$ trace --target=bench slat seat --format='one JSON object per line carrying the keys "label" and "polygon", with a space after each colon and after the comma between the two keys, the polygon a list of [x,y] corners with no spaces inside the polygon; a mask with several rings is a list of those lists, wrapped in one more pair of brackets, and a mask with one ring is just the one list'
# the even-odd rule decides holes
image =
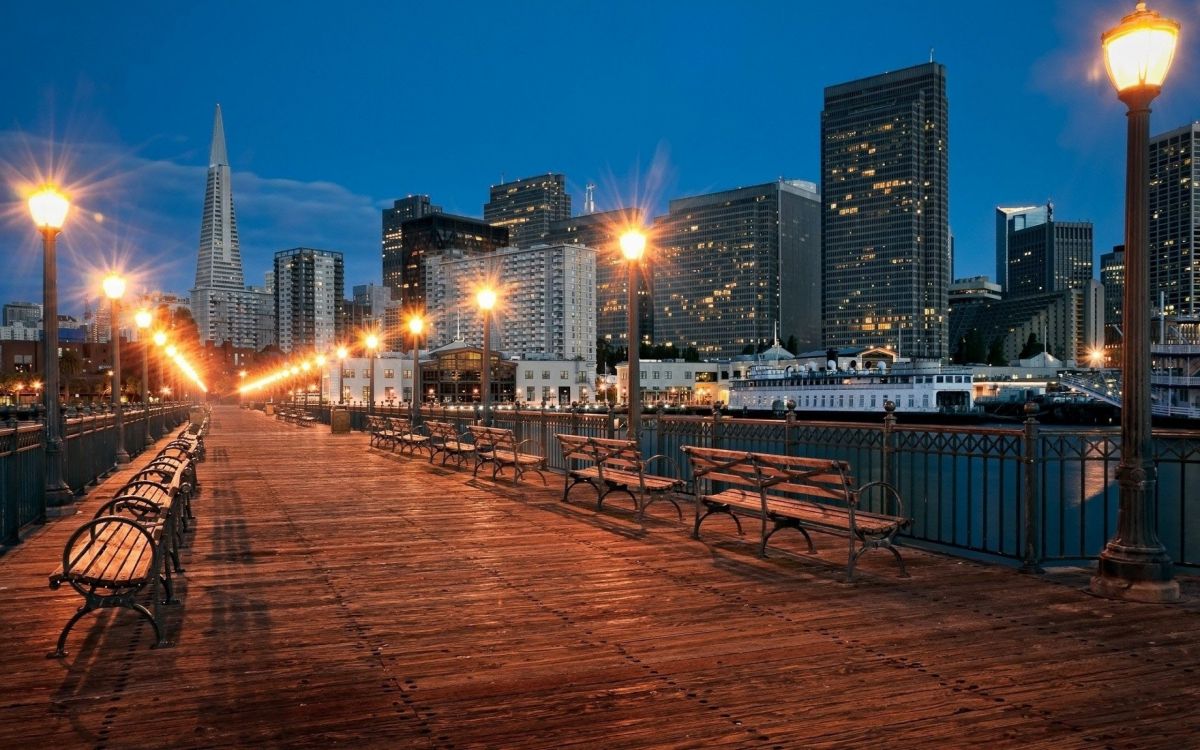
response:
{"label": "bench slat seat", "polygon": [[[893,541],[896,534],[912,522],[904,513],[903,502],[897,490],[888,483],[874,482],[856,487],[850,473],[849,464],[843,461],[686,446],[682,448],[691,463],[694,475],[703,487],[696,491],[694,537],[699,538],[702,522],[715,513],[730,515],[742,533],[739,515],[759,518],[760,524],[759,554],[765,557],[769,538],[783,528],[797,529],[807,540],[810,553],[817,553],[808,530],[845,536],[849,545],[847,567],[848,579],[853,581],[857,559],[872,549],[886,549],[894,555],[903,576],[908,576],[903,560]],[[864,499],[875,493],[883,495],[878,510],[861,508]]]}

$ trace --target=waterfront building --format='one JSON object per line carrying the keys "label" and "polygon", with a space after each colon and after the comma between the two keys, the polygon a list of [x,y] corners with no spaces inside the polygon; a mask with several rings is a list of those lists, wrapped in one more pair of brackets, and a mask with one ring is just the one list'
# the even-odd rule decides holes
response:
{"label": "waterfront building", "polygon": [[[620,251],[619,238],[627,229],[645,227],[645,213],[640,207],[592,213],[565,219],[552,223],[545,243],[580,245],[594,249],[596,254],[596,336],[610,342],[613,347],[626,346],[628,331],[627,313],[629,272],[627,262]],[[639,276],[638,299],[638,332],[642,342],[649,343],[655,340],[653,305],[651,290],[657,252],[653,245],[642,261],[648,271]]]}
{"label": "waterfront building", "polygon": [[821,125],[823,346],[885,346],[895,343],[898,331],[904,331],[904,348],[921,357],[948,357],[948,291],[953,263],[948,216],[948,110],[945,66],[932,62],[825,88]]}
{"label": "waterfront building", "polygon": [[383,283],[391,288],[392,299],[399,301],[403,308],[421,310],[426,309],[426,256],[454,250],[466,257],[485,255],[508,245],[508,230],[504,227],[493,226],[483,220],[438,212],[433,212],[401,222],[396,247],[383,253]]}
{"label": "waterfront building", "polygon": [[[1049,353],[1065,361],[1086,360],[1094,343],[1096,332],[1087,327],[1087,320],[1097,321],[1102,319],[1102,296],[1093,289],[1091,294],[1085,295],[1085,289],[1072,288],[1059,291],[999,300],[977,298],[964,305],[956,295],[956,304],[951,307],[950,334],[954,342],[963,341],[974,328],[989,348],[994,340],[1000,339],[1004,360],[1016,362],[1031,333]],[[1096,307],[1089,315],[1085,303]]]}
{"label": "waterfront building", "polygon": [[1047,220],[1050,208],[1050,203],[1042,205],[1006,206],[997,206],[995,215],[996,231],[996,282],[1004,292],[1009,289],[1009,237],[1012,232],[1042,224]]}
{"label": "waterfront building", "polygon": [[383,286],[390,290],[391,298],[395,300],[401,299],[403,259],[403,222],[437,213],[442,213],[442,207],[431,204],[429,195],[411,195],[402,199],[394,200],[392,208],[382,210],[382,232]]}
{"label": "waterfront building", "polygon": [[38,303],[13,301],[3,305],[2,326],[8,326],[19,323],[26,324],[36,327],[42,322],[42,305]]}
{"label": "waterfront building", "polygon": [[1148,235],[1150,303],[1159,306],[1160,295],[1163,302],[1161,313],[1170,318],[1196,319],[1200,314],[1200,262],[1196,258],[1200,244],[1200,169],[1195,160],[1200,139],[1200,120],[1151,138],[1149,145]]}
{"label": "waterfront building", "polygon": [[564,174],[548,173],[490,186],[490,201],[483,206],[484,220],[496,226],[503,226],[508,230],[509,244],[514,247],[525,248],[544,242],[550,232],[552,223],[571,217],[571,196],[566,190]]}
{"label": "waterfront building", "polygon": [[772,339],[777,323],[782,337],[795,336],[803,347],[820,345],[821,311],[820,196],[814,183],[797,180],[781,180],[764,184],[671,200],[668,213],[656,221],[652,237],[654,258],[652,293],[656,344],[673,344],[678,352],[691,346],[707,357],[733,356]]}
{"label": "waterfront building", "polygon": [[542,356],[589,363],[594,367],[596,359],[595,299],[596,251],[581,245],[558,244],[521,248],[505,248],[487,255],[474,255],[455,250],[427,256],[428,308],[430,323],[429,340],[436,346],[447,345],[457,339],[482,343],[482,321],[474,303],[475,292],[485,281],[500,290],[500,304],[494,314],[492,346],[521,357]]}
{"label": "waterfront building", "polygon": [[[639,375],[642,401],[644,405],[674,404],[709,405],[729,402],[729,384],[731,377],[738,377],[749,365],[737,370],[729,360],[714,360],[699,362],[686,362],[680,359],[639,359]],[[628,362],[621,362],[615,366],[616,401],[620,403],[628,403]]]}
{"label": "waterfront building", "polygon": [[283,352],[332,351],[343,337],[344,256],[339,252],[308,248],[295,248],[277,252],[274,257],[275,278],[274,298],[279,347]]}

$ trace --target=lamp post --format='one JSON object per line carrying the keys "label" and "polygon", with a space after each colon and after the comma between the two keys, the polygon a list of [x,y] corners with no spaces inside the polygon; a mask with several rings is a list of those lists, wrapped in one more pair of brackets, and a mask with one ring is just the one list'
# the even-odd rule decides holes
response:
{"label": "lamp post", "polygon": [[46,469],[44,498],[47,506],[62,506],[71,500],[72,492],[63,479],[65,458],[61,429],[59,402],[59,385],[56,241],[64,223],[70,205],[69,200],[51,186],[45,186],[29,198],[28,205],[34,222],[42,236],[43,246],[43,319],[44,340],[43,355],[44,388],[43,393],[46,423],[45,444]]}
{"label": "lamp post", "polygon": [[375,395],[375,352],[379,345],[379,339],[377,335],[373,333],[367,335],[364,339],[364,346],[367,352],[370,370],[369,391],[369,398],[368,413],[373,413],[374,409]]}
{"label": "lamp post", "polygon": [[147,309],[141,309],[135,315],[135,320],[139,333],[139,340],[141,344],[142,363],[141,394],[142,407],[144,412],[144,445],[147,449],[152,446],[154,441],[150,427],[150,416],[148,396],[149,392],[148,379],[148,361],[150,354],[150,340],[148,336],[148,330],[153,321],[153,316]]}
{"label": "lamp post", "polygon": [[344,363],[348,355],[348,349],[344,346],[339,346],[336,351],[338,362],[338,405],[344,404],[344,385],[343,381],[344,375]]}
{"label": "lamp post", "polygon": [[1118,469],[1119,501],[1117,531],[1100,556],[1096,575],[1091,580],[1091,592],[1107,597],[1141,601],[1176,601],[1179,597],[1179,583],[1174,580],[1172,561],[1155,533],[1153,507],[1156,478],[1151,427],[1150,394],[1150,348],[1148,228],[1148,142],[1150,103],[1160,92],[1173,58],[1180,24],[1148,10],[1144,2],[1138,2],[1134,11],[1101,37],[1107,71],[1121,101],[1128,107],[1125,231],[1125,283],[1122,315],[1125,335],[1122,358],[1121,461]]}
{"label": "lamp post", "polygon": [[493,289],[486,287],[477,292],[476,300],[483,316],[483,333],[482,346],[480,395],[482,423],[486,426],[492,425],[489,411],[491,390],[491,371],[490,362],[491,354],[490,341],[492,312],[497,300],[497,294]]}
{"label": "lamp post", "polygon": [[419,340],[424,328],[424,319],[419,315],[413,315],[408,322],[408,326],[413,338],[413,362],[411,396],[411,422],[414,426],[418,424],[420,419],[421,382],[419,366]]}
{"label": "lamp post", "polygon": [[123,411],[121,401],[121,369],[119,331],[120,301],[125,291],[126,281],[117,274],[111,274],[102,281],[103,291],[110,301],[110,343],[112,354],[112,403],[114,414],[114,425],[116,433],[116,464],[121,465],[128,464],[131,460],[125,448],[123,425]]}
{"label": "lamp post", "polygon": [[323,409],[323,402],[324,382],[325,376],[324,367],[326,363],[326,357],[322,354],[318,354],[314,360],[316,370],[318,378],[318,407]]}
{"label": "lamp post", "polygon": [[[172,375],[170,379],[172,383],[170,389],[176,400],[180,399],[183,395],[179,380],[172,369]],[[165,355],[173,361],[178,352],[177,348],[172,344],[167,344],[164,349]]]}
{"label": "lamp post", "polygon": [[620,245],[622,253],[628,263],[627,299],[628,381],[628,435],[630,440],[638,440],[640,433],[641,409],[640,378],[640,342],[638,312],[638,297],[639,275],[646,245],[646,237],[643,232],[635,229],[625,232],[620,238]]}

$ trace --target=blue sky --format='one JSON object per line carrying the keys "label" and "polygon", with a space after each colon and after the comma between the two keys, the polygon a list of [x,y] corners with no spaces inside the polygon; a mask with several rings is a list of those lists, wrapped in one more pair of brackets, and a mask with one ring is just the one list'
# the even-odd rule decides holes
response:
{"label": "blue sky", "polygon": [[[1105,80],[1098,50],[1098,34],[1132,8],[1132,1],[918,2],[533,2],[518,3],[186,3],[60,4],[58,19],[34,3],[9,4],[0,37],[8,64],[0,122],[0,248],[7,272],[0,275],[0,299],[40,299],[40,253],[19,195],[20,185],[51,169],[73,184],[77,207],[63,235],[60,272],[63,308],[77,312],[97,287],[97,273],[116,261],[137,271],[140,286],[186,292],[192,283],[213,106],[222,103],[248,283],[260,283],[275,251],[303,244],[345,252],[348,285],[379,280],[380,208],[409,193],[426,193],[449,211],[480,216],[490,183],[550,171],[565,172],[578,210],[585,182],[596,182],[600,209],[636,198],[661,212],[669,198],[785,177],[818,180],[819,115],[825,86],[937,58],[949,68],[951,220],[957,243],[955,276],[993,273],[993,207],[999,203],[1053,200],[1060,219],[1095,221],[1097,253],[1121,241],[1125,113]],[[1200,118],[1195,31],[1200,25],[1200,0],[1160,0],[1151,6],[1184,22],[1183,43],[1165,93],[1156,104],[1152,130],[1158,133]]]}

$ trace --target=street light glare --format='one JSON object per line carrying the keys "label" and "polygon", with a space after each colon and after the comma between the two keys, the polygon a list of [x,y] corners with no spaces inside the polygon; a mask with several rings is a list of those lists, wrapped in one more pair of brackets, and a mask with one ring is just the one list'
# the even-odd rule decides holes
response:
{"label": "street light glare", "polygon": [[477,292],[476,298],[478,306],[483,310],[488,311],[493,309],[497,301],[497,294],[492,288],[483,288]]}
{"label": "street light glare", "polygon": [[634,261],[640,260],[644,253],[646,245],[646,237],[644,233],[635,229],[624,232],[621,236],[619,241],[622,253],[627,260]]}
{"label": "street light glare", "polygon": [[168,356],[173,358],[177,355],[178,351],[174,345],[167,346],[165,351]]}
{"label": "street light glare", "polygon": [[105,295],[110,299],[116,300],[121,298],[125,294],[126,284],[125,279],[115,273],[107,276],[103,280],[102,285]]}
{"label": "street light glare", "polygon": [[1161,16],[1157,12],[1148,10],[1144,2],[1139,2],[1133,13],[1123,18],[1120,24],[1106,32],[1101,37],[1107,71],[1113,85],[1119,93],[1142,87],[1160,88],[1165,80],[1174,56],[1180,28],[1178,22]]}
{"label": "street light glare", "polygon": [[364,338],[364,343],[367,349],[374,350],[379,347],[379,339],[377,335],[373,334],[369,334]]}
{"label": "street light glare", "polygon": [[418,335],[422,333],[424,326],[424,320],[419,316],[412,316],[408,322],[408,327],[411,333],[415,335]]}
{"label": "street light glare", "polygon": [[337,348],[337,356],[339,360],[345,360],[348,356],[348,350],[345,346],[341,346]]}
{"label": "street light glare", "polygon": [[138,328],[143,329],[149,328],[153,321],[153,316],[148,310],[142,309],[135,314],[135,321]]}
{"label": "street light glare", "polygon": [[52,186],[47,185],[32,195],[27,202],[35,224],[40,229],[49,229],[58,230],[62,228],[70,205],[69,200]]}
{"label": "street light glare", "polygon": [[154,335],[153,339],[155,344],[160,347],[166,345],[167,337],[165,333],[161,331],[157,331]]}

